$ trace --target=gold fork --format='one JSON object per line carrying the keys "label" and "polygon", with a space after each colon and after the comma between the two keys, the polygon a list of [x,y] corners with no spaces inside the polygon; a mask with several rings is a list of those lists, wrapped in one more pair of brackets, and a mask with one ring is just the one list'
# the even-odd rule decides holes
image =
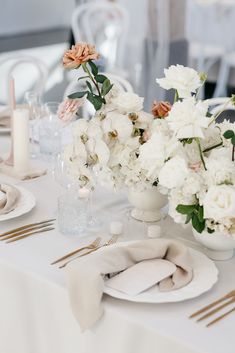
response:
{"label": "gold fork", "polygon": [[87,252],[81,255],[76,256],[76,257],[69,260],[62,265],[58,267],[60,268],[63,268],[68,264],[74,260],[81,257],[85,256],[93,252],[98,250],[99,249],[113,244],[117,241],[118,237],[119,236],[115,235],[113,236],[106,242],[102,245],[90,250],[90,251]]}
{"label": "gold fork", "polygon": [[98,247],[100,243],[101,239],[100,237],[97,237],[92,243],[88,245],[77,249],[67,254],[60,258],[59,258],[51,263],[51,265],[57,264],[57,263],[62,261],[63,260],[67,259],[67,258],[72,256],[83,250],[88,249],[92,249]]}

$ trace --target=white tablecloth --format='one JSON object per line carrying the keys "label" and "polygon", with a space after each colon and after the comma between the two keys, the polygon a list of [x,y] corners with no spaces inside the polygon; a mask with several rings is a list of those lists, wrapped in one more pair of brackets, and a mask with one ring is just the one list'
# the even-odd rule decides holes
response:
{"label": "white tablecloth", "polygon": [[[155,305],[131,303],[104,296],[105,314],[92,331],[81,334],[79,327],[72,313],[66,289],[66,280],[64,271],[50,265],[51,261],[91,239],[68,238],[56,231],[43,234],[10,244],[0,243],[0,353],[134,353],[223,353],[234,353],[235,339],[234,333],[235,321],[235,315],[231,315],[216,325],[209,328],[188,319],[188,315],[227,292],[235,288],[235,278],[234,273],[235,259],[228,261],[217,263],[220,273],[219,280],[212,290],[197,298],[180,303]],[[0,224],[1,231],[37,220],[41,220],[56,216],[57,195],[61,192],[60,188],[48,175],[33,181],[19,182],[23,186],[33,192],[37,199],[37,205],[31,213],[13,221],[4,222]],[[115,195],[99,189],[97,206],[105,212],[106,219],[116,218],[115,214],[121,217],[127,212],[128,204],[124,194]],[[145,238],[144,226],[131,220],[126,224],[124,238],[131,239]],[[163,224],[166,235],[171,236],[191,237],[191,232],[173,224],[168,217]],[[6,139],[0,136],[0,154],[5,148]],[[10,180],[1,174],[0,180]],[[107,229],[102,234],[108,236]]]}

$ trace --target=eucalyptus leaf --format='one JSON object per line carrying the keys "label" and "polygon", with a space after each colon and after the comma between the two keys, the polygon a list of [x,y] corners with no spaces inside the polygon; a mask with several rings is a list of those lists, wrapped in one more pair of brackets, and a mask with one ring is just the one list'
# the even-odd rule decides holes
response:
{"label": "eucalyptus leaf", "polygon": [[235,135],[233,135],[233,137],[231,139],[232,145],[235,146]]}
{"label": "eucalyptus leaf", "polygon": [[100,109],[101,108],[103,103],[102,104],[102,100],[101,97],[95,95],[89,92],[88,91],[87,98],[90,101],[94,107],[96,111]]}
{"label": "eucalyptus leaf", "polygon": [[79,81],[86,78],[89,78],[89,76],[82,76],[80,77],[79,77],[77,81]]}
{"label": "eucalyptus leaf", "polygon": [[95,77],[95,79],[98,83],[102,83],[108,78],[106,76],[101,74],[97,74]]}
{"label": "eucalyptus leaf", "polygon": [[193,227],[198,233],[202,233],[205,228],[205,220],[202,221],[204,222],[200,222],[200,221],[197,215],[195,214],[193,214],[192,217],[192,225]]}
{"label": "eucalyptus leaf", "polygon": [[91,69],[93,75],[96,76],[98,73],[98,68],[94,62],[90,60],[89,59],[88,63]]}
{"label": "eucalyptus leaf", "polygon": [[81,98],[85,96],[88,92],[89,91],[83,91],[79,92],[76,92],[69,95],[68,94],[68,98],[72,99]]}
{"label": "eucalyptus leaf", "polygon": [[192,213],[191,213],[187,214],[187,215],[186,219],[185,224],[187,224],[191,221],[192,217]]}
{"label": "eucalyptus leaf", "polygon": [[87,83],[88,88],[92,94],[93,92],[92,87],[90,82],[86,80],[86,85]]}
{"label": "eucalyptus leaf", "polygon": [[230,139],[234,137],[234,131],[230,130],[229,130],[225,131],[226,132],[222,135],[227,139]]}
{"label": "eucalyptus leaf", "polygon": [[198,211],[198,217],[200,222],[203,222],[204,220],[204,213],[203,206],[199,206]]}
{"label": "eucalyptus leaf", "polygon": [[104,96],[110,91],[113,86],[110,81],[111,80],[107,79],[103,82],[102,86],[101,91],[102,96]]}
{"label": "eucalyptus leaf", "polygon": [[194,212],[194,211],[197,207],[197,205],[185,205],[179,204],[176,208],[177,212],[178,212],[182,214],[190,214]]}

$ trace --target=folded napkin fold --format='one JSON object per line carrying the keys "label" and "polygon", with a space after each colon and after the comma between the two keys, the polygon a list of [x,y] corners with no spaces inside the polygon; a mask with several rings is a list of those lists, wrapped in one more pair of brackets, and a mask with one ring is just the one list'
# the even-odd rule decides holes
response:
{"label": "folded napkin fold", "polygon": [[188,284],[192,280],[193,272],[191,265],[191,258],[189,253],[187,247],[176,241],[168,239],[152,239],[136,242],[128,245],[112,246],[104,248],[84,257],[79,258],[67,265],[68,285],[70,299],[73,311],[79,323],[82,330],[90,329],[101,316],[103,312],[101,303],[104,287],[104,275],[112,274],[118,272],[123,271],[133,266],[142,261],[154,259],[164,259],[175,265],[175,271],[169,276],[159,281],[159,291],[169,291],[178,289]]}
{"label": "folded napkin fold", "polygon": [[20,196],[20,191],[14,187],[10,185],[4,184],[0,184],[0,193],[1,191],[0,198],[0,215],[6,214],[10,212],[15,209],[19,200]]}

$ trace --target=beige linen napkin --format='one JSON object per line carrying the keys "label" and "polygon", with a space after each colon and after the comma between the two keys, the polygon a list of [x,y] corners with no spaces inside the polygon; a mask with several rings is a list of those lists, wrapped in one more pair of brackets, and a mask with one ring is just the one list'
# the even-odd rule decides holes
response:
{"label": "beige linen napkin", "polygon": [[19,190],[14,187],[10,185],[4,184],[0,184],[0,189],[1,193],[0,198],[0,215],[6,214],[10,212],[16,208],[18,201],[20,197],[20,193]]}
{"label": "beige linen napkin", "polygon": [[176,265],[176,269],[172,276],[166,278],[159,283],[159,287],[160,291],[168,291],[180,288],[188,284],[192,278],[192,271],[190,255],[187,248],[183,245],[176,241],[167,239],[152,239],[137,242],[126,246],[116,246],[104,248],[89,255],[79,258],[71,263],[67,266],[68,284],[70,299],[73,311],[79,323],[82,330],[90,329],[101,316],[103,312],[101,302],[103,294],[104,284],[104,275],[110,274],[124,270],[136,264],[141,261],[153,259],[165,259]]}

